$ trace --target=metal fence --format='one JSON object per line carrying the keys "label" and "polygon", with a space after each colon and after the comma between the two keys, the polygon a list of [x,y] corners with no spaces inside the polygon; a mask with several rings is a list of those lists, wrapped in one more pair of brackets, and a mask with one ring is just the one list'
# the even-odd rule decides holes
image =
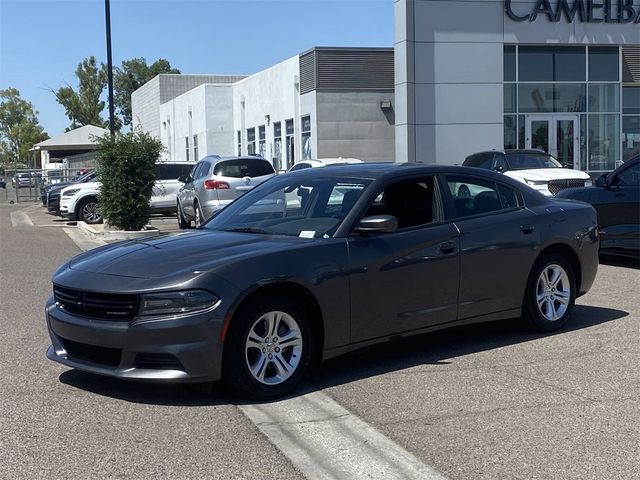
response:
{"label": "metal fence", "polygon": [[32,169],[7,170],[4,176],[7,186],[3,193],[6,201],[14,200],[16,203],[25,202],[36,202],[42,200],[46,186],[69,182],[73,182],[90,171],[85,168],[65,168],[52,170]]}

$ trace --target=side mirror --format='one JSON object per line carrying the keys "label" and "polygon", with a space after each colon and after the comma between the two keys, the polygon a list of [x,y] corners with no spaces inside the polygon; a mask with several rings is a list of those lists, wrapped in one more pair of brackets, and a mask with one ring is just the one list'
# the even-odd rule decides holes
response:
{"label": "side mirror", "polygon": [[494,169],[495,171],[499,173],[503,173],[504,171],[504,167],[501,165],[497,165]]}
{"label": "side mirror", "polygon": [[187,183],[188,179],[189,181],[189,176],[187,175],[181,175],[178,179],[179,182],[183,183]]}
{"label": "side mirror", "polygon": [[603,174],[601,175],[595,179],[594,184],[595,187],[606,187],[607,181],[607,174]]}
{"label": "side mirror", "polygon": [[376,233],[390,233],[396,231],[398,228],[398,221],[395,216],[387,215],[379,215],[377,216],[370,216],[362,219],[355,229],[357,233],[365,234]]}

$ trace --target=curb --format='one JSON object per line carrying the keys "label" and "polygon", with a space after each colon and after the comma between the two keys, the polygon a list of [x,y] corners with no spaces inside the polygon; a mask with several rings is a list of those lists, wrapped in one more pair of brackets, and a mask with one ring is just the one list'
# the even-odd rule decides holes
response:
{"label": "curb", "polygon": [[160,235],[161,231],[154,227],[147,226],[148,230],[136,231],[105,230],[96,228],[81,221],[77,221],[77,229],[83,234],[95,240],[100,240],[104,242],[123,240],[130,240]]}

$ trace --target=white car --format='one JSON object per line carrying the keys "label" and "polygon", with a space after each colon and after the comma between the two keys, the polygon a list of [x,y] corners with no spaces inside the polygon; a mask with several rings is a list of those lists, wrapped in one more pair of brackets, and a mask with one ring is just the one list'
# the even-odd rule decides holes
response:
{"label": "white car", "polygon": [[[541,150],[506,150],[502,151],[489,151],[476,153],[466,158],[463,165],[497,171],[528,185],[534,189],[548,196],[554,195],[566,188],[591,186],[592,182],[590,176],[585,172],[564,167],[552,156]],[[455,193],[458,196],[468,196],[472,194],[465,185],[460,185]]]}
{"label": "white car", "polygon": [[[98,199],[100,188],[100,182],[90,182],[71,185],[62,189],[60,197],[60,215],[74,221],[83,221],[88,224],[102,223],[103,218],[99,208]],[[187,162],[157,162],[156,167],[156,181],[153,188],[150,204],[153,213],[176,213],[176,203],[177,193],[182,184],[178,181],[179,177],[189,172],[194,164]]]}
{"label": "white car", "polygon": [[336,158],[312,159],[303,160],[297,163],[291,167],[288,171],[289,172],[295,171],[307,168],[325,167],[331,165],[339,165],[361,163],[365,163],[361,160],[353,158],[348,158],[338,157]]}

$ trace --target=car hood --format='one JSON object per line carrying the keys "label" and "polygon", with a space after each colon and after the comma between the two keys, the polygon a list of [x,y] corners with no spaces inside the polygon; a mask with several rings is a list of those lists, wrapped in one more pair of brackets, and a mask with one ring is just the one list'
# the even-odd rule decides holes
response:
{"label": "car hood", "polygon": [[299,243],[299,239],[257,234],[199,230],[162,235],[131,241],[123,242],[94,250],[78,256],[70,261],[69,268],[75,271],[136,278],[156,278],[174,276],[186,273],[203,272],[210,272],[216,268],[248,256],[255,256],[288,249]]}
{"label": "car hood", "polygon": [[564,179],[581,179],[588,180],[590,177],[587,173],[577,170],[562,168],[547,168],[543,169],[537,169],[515,170],[504,173],[508,176],[518,179],[526,179],[536,181],[546,181]]}

